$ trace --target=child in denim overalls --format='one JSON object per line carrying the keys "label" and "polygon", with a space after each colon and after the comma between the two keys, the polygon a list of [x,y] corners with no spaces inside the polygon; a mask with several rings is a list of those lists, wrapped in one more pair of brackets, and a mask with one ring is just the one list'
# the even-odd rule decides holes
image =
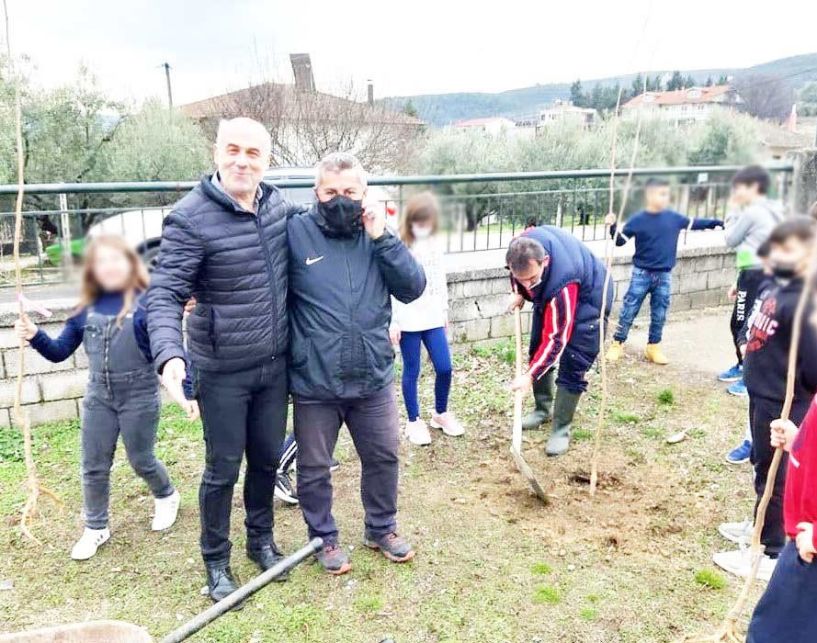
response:
{"label": "child in denim overalls", "polygon": [[29,341],[31,346],[45,358],[54,362],[65,361],[82,344],[88,357],[89,379],[83,403],[82,434],[82,476],[85,531],[72,549],[71,557],[76,560],[87,560],[109,539],[108,516],[110,473],[118,438],[121,433],[129,461],[135,472],[147,482],[155,498],[155,513],[151,529],[158,531],[169,528],[176,520],[180,497],[171,482],[164,466],[153,454],[160,411],[159,382],[152,365],[147,334],[145,311],[136,298],[147,287],[147,274],[138,256],[120,237],[106,236],[95,239],[89,246],[82,281],[82,299],[78,313],[69,319],[59,337],[53,340],[24,315],[16,324],[18,334]]}

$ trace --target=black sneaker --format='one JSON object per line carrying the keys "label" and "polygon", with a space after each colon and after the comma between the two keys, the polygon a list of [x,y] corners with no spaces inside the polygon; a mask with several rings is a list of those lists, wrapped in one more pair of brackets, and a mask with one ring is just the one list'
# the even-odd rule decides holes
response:
{"label": "black sneaker", "polygon": [[339,461],[333,457],[331,461],[329,469],[330,469],[330,472],[333,472],[339,469],[340,465]]}
{"label": "black sneaker", "polygon": [[280,472],[277,473],[274,491],[275,497],[287,504],[292,505],[296,505],[299,503],[297,495],[294,489],[293,489],[289,474]]}
{"label": "black sneaker", "polygon": [[408,542],[397,534],[394,532],[380,536],[375,536],[368,534],[364,534],[364,545],[371,549],[378,550],[389,560],[393,562],[400,563],[409,561],[414,558],[415,554],[414,550]]}
{"label": "black sneaker", "polygon": [[[283,554],[273,542],[270,544],[263,545],[259,547],[251,546],[247,547],[247,555],[250,560],[256,563],[259,568],[263,572],[271,568],[284,558]],[[285,572],[274,579],[277,582],[282,582],[287,580],[289,576],[288,572]]]}
{"label": "black sneaker", "polygon": [[[215,602],[218,602],[237,590],[239,586],[237,578],[233,574],[229,565],[209,565],[206,567],[208,596]],[[232,608],[234,610],[240,610],[245,606],[242,601]]]}
{"label": "black sneaker", "polygon": [[322,548],[316,555],[317,559],[327,573],[338,575],[344,574],[351,570],[351,564],[347,555],[339,545],[335,543],[329,543]]}

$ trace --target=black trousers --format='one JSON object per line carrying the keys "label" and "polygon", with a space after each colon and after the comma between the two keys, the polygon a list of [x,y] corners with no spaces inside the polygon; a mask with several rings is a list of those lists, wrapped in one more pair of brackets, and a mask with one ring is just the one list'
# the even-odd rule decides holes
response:
{"label": "black trousers", "polygon": [[202,557],[209,564],[224,564],[229,561],[231,548],[229,537],[233,488],[238,478],[242,460],[246,453],[247,464],[243,489],[248,548],[259,547],[271,542],[273,523],[273,495],[278,459],[286,429],[288,394],[286,359],[276,359],[250,369],[229,373],[202,371],[196,372],[196,382],[206,445],[206,461],[199,491]]}
{"label": "black trousers", "polygon": [[[750,420],[753,440],[751,458],[754,469],[754,478],[756,494],[755,515],[766,484],[768,473],[774,454],[770,441],[771,430],[770,425],[772,421],[780,417],[783,405],[782,401],[760,398],[750,395]],[[788,455],[784,453],[775,481],[773,494],[766,513],[764,527],[760,539],[765,548],[765,553],[774,557],[781,552],[786,543],[786,536],[784,526],[783,503]],[[799,426],[809,408],[809,400],[793,402],[790,417],[791,421]]]}
{"label": "black trousers", "polygon": [[740,336],[744,329],[747,319],[751,312],[758,294],[759,287],[764,278],[763,270],[758,268],[740,270],[737,278],[736,289],[736,296],[730,321],[730,326],[738,364],[743,364],[743,357],[740,350],[741,340]]}

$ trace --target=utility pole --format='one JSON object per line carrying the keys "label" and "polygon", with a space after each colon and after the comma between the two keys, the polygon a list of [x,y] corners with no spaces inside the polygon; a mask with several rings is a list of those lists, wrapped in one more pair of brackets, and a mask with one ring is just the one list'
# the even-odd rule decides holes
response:
{"label": "utility pole", "polygon": [[169,63],[165,62],[161,65],[165,71],[167,88],[168,104],[169,108],[173,108],[173,103],[172,94],[170,72],[170,67]]}

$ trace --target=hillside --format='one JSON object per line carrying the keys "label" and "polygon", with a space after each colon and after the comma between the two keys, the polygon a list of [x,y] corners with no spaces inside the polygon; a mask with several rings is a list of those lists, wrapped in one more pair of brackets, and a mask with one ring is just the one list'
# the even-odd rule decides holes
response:
{"label": "hillside", "polygon": [[[534,114],[541,108],[556,99],[567,99],[569,94],[571,82],[543,84],[495,93],[470,92],[389,97],[382,101],[393,109],[402,109],[410,99],[422,120],[436,126],[441,126],[461,119],[492,116],[506,116],[511,118]],[[810,81],[817,81],[817,52],[777,60],[741,69],[719,68],[691,70],[681,70],[684,76],[691,75],[702,84],[708,77],[717,78],[722,75],[738,77],[746,75],[759,74],[782,77],[798,87]],[[581,80],[586,90],[599,83],[609,85],[617,82],[629,86],[637,74],[627,74],[601,79]],[[673,70],[659,70],[650,72],[650,76],[662,75]]]}

